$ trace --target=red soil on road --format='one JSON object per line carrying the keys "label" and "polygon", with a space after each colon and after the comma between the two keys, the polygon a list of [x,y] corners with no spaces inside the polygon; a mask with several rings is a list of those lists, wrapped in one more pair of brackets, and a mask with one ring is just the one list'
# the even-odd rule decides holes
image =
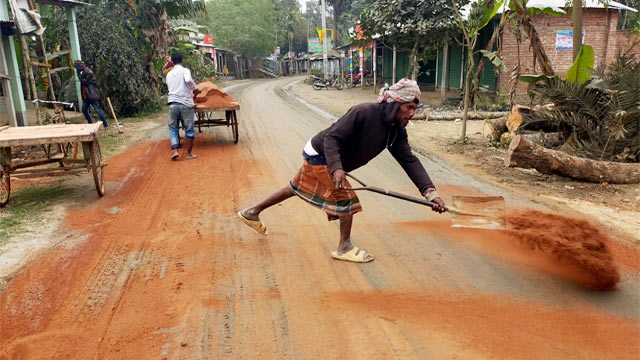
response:
{"label": "red soil on road", "polygon": [[427,232],[434,232],[469,243],[475,248],[504,260],[522,264],[561,276],[567,279],[597,290],[613,290],[620,279],[617,268],[609,251],[609,245],[612,241],[599,228],[584,220],[530,210],[511,211],[507,216],[508,229],[496,230],[460,228],[451,228],[448,221],[429,221],[398,224]]}
{"label": "red soil on road", "polygon": [[[638,359],[637,287],[630,281],[620,282],[621,290],[596,293],[539,272],[523,271],[513,262],[560,273],[579,274],[551,257],[530,256],[533,251],[507,235],[450,229],[448,222],[420,222],[395,226],[391,222],[405,218],[418,219],[422,207],[363,193],[366,210],[354,220],[355,243],[376,255],[376,261],[363,265],[334,261],[329,254],[337,245],[338,225],[295,197],[261,215],[270,231],[265,238],[237,220],[236,212],[286,184],[301,164],[300,150],[310,135],[326,124],[299,115],[306,110],[289,106],[274,93],[288,78],[252,84],[237,97],[243,106],[240,144],[234,146],[225,127],[196,137],[196,160],[171,162],[168,141],[141,144],[120,155],[106,160],[107,195],[100,199],[91,190],[91,204],[69,210],[60,243],[37,257],[14,276],[0,296],[0,359],[209,359],[213,358],[272,359],[467,359],[471,358],[528,359]],[[362,169],[363,177],[374,179],[381,172],[389,182],[409,182],[395,163],[375,160]],[[461,243],[483,251],[469,252]]]}

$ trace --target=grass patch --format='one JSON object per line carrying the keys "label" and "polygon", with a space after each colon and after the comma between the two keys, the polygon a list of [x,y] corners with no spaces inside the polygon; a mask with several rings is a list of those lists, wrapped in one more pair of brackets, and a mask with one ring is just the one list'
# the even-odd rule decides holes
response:
{"label": "grass patch", "polygon": [[28,223],[36,221],[49,204],[70,192],[70,188],[60,185],[50,185],[48,186],[26,186],[12,192],[10,202],[6,207],[0,210],[0,244],[4,243],[13,235],[20,232],[23,226]]}
{"label": "grass patch", "polygon": [[127,143],[127,138],[124,134],[120,134],[114,129],[109,132],[101,131],[98,134],[98,141],[99,139],[101,153],[103,158],[107,157],[116,152],[123,146]]}

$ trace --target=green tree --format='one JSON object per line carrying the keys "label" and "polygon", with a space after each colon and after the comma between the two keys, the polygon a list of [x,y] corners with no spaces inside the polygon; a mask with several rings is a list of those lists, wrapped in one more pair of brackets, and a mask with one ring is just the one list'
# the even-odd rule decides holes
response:
{"label": "green tree", "polygon": [[[365,9],[361,14],[361,22],[366,35],[383,34],[388,42],[396,44],[401,48],[412,49],[407,77],[412,74],[419,47],[434,47],[457,32],[453,21],[454,11],[450,0],[371,0],[371,9]],[[468,0],[453,0],[459,6],[464,4]]]}
{"label": "green tree", "polygon": [[201,23],[208,26],[209,31],[214,37],[214,43],[218,46],[243,55],[249,59],[257,55],[270,54],[276,45],[277,24],[278,16],[274,2],[270,0],[219,0],[206,3],[208,17]]}
{"label": "green tree", "polygon": [[[144,39],[137,35],[138,29],[133,25],[131,7],[125,3],[103,3],[98,6],[79,9],[77,13],[77,24],[83,59],[96,75],[97,85],[101,91],[103,100],[107,97],[111,98],[116,112],[123,116],[130,116],[159,107],[159,100],[151,86],[144,56],[140,55],[140,49],[146,46]],[[53,52],[57,47],[69,48],[68,27],[66,13],[63,8],[53,7],[44,20],[47,27],[45,43],[48,52]],[[75,89],[72,77],[74,70],[69,63],[69,71],[61,74],[61,79],[69,84],[64,87],[61,98],[67,101],[75,101]]]}

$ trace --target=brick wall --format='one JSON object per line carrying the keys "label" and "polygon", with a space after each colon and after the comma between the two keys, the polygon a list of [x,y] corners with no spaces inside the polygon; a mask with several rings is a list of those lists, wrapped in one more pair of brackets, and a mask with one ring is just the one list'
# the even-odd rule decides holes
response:
{"label": "brick wall", "polygon": [[[584,44],[593,46],[596,66],[602,61],[610,62],[614,60],[620,46],[626,44],[625,34],[617,29],[618,12],[614,10],[596,9],[583,9],[583,18]],[[539,35],[545,51],[556,74],[562,76],[566,73],[572,64],[572,50],[556,50],[556,30],[572,30],[572,20],[570,15],[557,16],[541,15],[531,16],[532,23]],[[503,33],[501,57],[508,69],[508,73],[500,73],[498,80],[498,91],[508,92],[510,88],[509,82],[511,70],[517,62],[517,45],[515,36],[508,25]],[[529,47],[529,39],[525,39],[520,45],[521,74],[533,74],[533,53]],[[527,84],[519,83],[517,93],[517,98],[519,103],[528,103],[526,92]],[[537,63],[535,73],[539,74],[543,73]],[[609,16],[609,23],[607,28],[607,16]]]}

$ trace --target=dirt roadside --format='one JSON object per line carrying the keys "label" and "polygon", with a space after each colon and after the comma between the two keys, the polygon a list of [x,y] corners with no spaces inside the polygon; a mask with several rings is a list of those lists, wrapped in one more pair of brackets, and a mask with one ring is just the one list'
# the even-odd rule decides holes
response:
{"label": "dirt roadside", "polygon": [[[559,212],[585,217],[616,235],[627,245],[640,246],[640,186],[634,185],[595,184],[580,182],[556,176],[544,175],[533,169],[506,168],[503,163],[507,148],[495,147],[482,137],[483,120],[470,120],[467,125],[467,134],[470,144],[463,146],[456,143],[461,134],[462,123],[455,121],[427,121],[413,120],[408,128],[409,139],[414,151],[425,155],[434,154],[457,168],[462,169],[485,181],[504,187],[533,201],[541,203]],[[300,81],[290,89],[295,95],[337,117],[345,113],[351,106],[364,102],[375,102],[377,98],[372,87],[351,89],[340,91],[334,89],[317,91]],[[439,93],[425,92],[423,96],[423,103],[436,106],[440,100]]]}
{"label": "dirt roadside", "polygon": [[[41,251],[48,249],[76,235],[74,232],[62,231],[67,210],[85,207],[97,199],[92,177],[88,174],[61,178],[44,178],[23,180],[19,179],[11,179],[12,193],[22,187],[33,185],[62,185],[68,190],[65,196],[48,205],[39,218],[28,218],[18,231],[12,233],[9,240],[0,244],[0,293],[8,281],[25,264],[41,255]],[[140,142],[159,140],[167,138],[166,122],[167,114],[164,108],[142,118],[122,118],[118,120],[124,132],[119,133],[114,129],[106,133],[101,132],[101,150],[107,164],[109,163],[109,158],[122,153]],[[231,80],[221,83],[222,88],[231,88],[247,82],[247,80]],[[124,181],[117,181],[105,184],[107,193],[120,187]],[[109,122],[115,126],[113,119],[109,118]],[[6,214],[0,211],[0,218]],[[10,201],[7,210],[11,207]],[[105,170],[109,172],[109,166]]]}

